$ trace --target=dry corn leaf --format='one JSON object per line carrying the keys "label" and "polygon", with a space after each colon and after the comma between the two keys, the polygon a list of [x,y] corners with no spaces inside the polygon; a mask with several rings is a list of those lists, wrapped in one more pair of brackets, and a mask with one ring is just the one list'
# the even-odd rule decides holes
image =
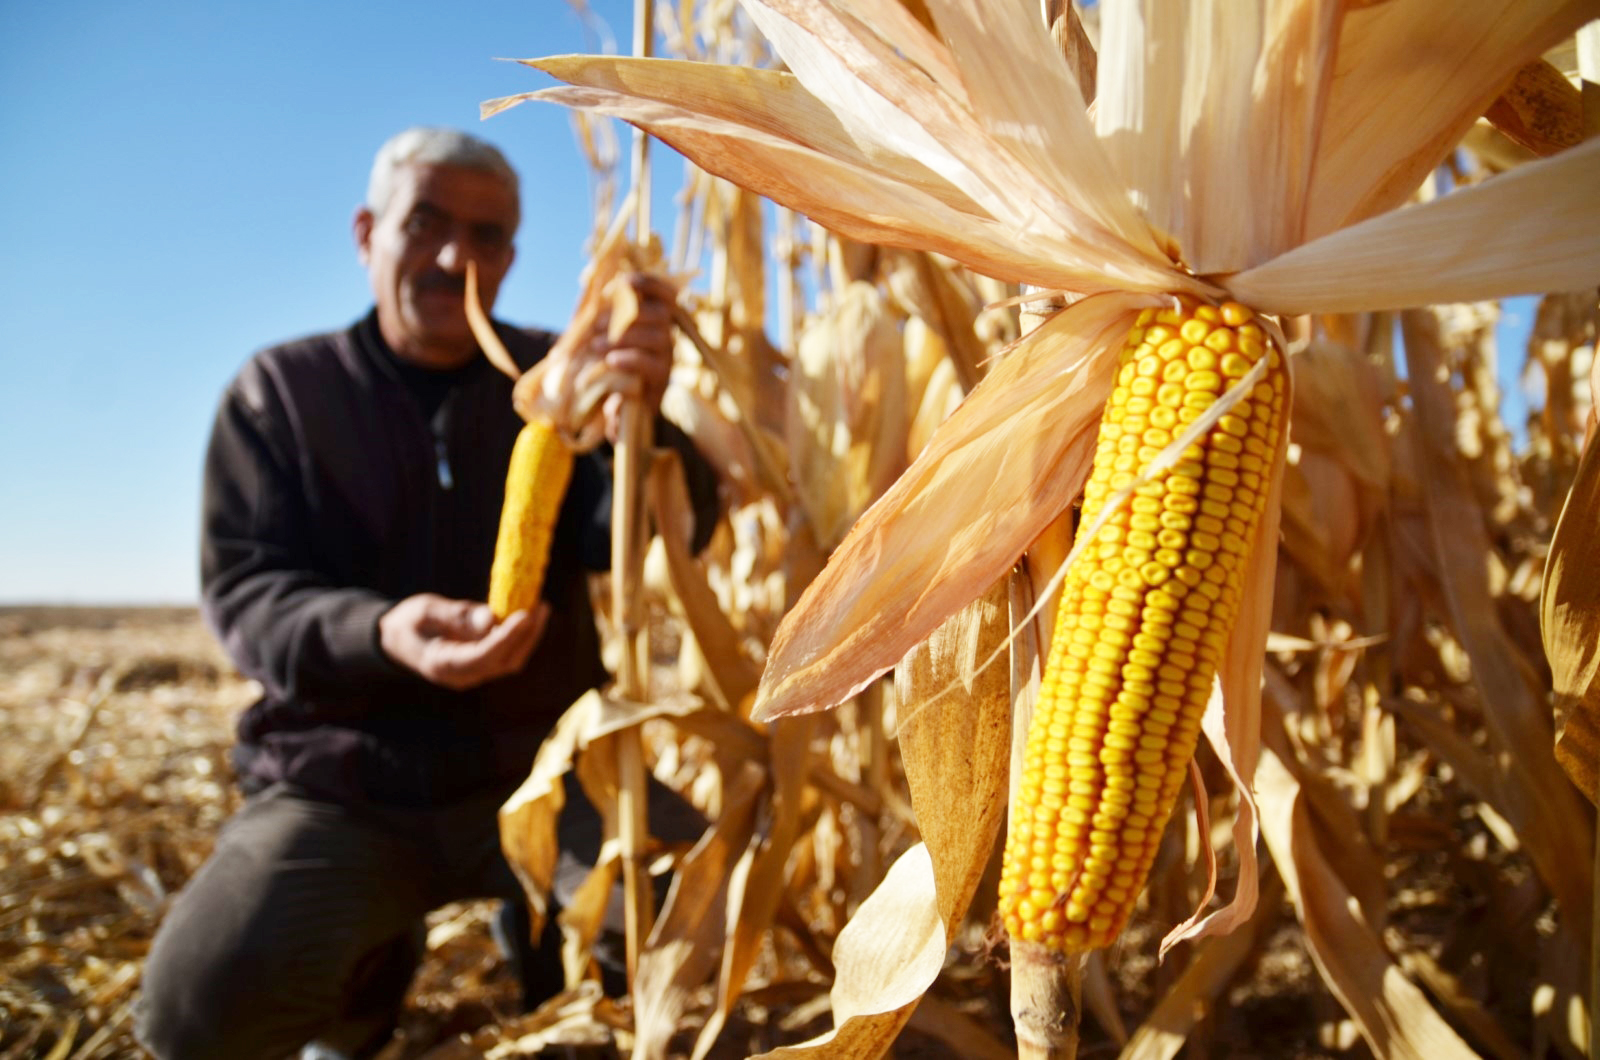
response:
{"label": "dry corn leaf", "polygon": [[757,686],[759,671],[741,648],[741,638],[725,614],[707,580],[706,572],[689,550],[693,531],[693,514],[680,458],[673,451],[659,451],[650,465],[646,486],[648,501],[665,552],[671,584],[691,634],[707,663],[706,677],[715,698],[726,709],[738,710]]}
{"label": "dry corn leaf", "polygon": [[[976,329],[977,320],[983,309],[982,300],[969,284],[961,282],[955,267],[932,255],[921,253],[903,253],[896,256],[886,275],[887,284],[895,300],[910,317],[932,331],[939,341],[943,355],[952,359],[964,388],[970,389],[985,372],[989,351]],[[911,393],[920,396],[914,385]],[[907,337],[908,354],[912,345]]]}
{"label": "dry corn leaf", "polygon": [[[647,706],[613,700],[599,690],[591,690],[569,707],[540,748],[528,777],[499,809],[500,843],[507,859],[522,884],[533,915],[533,932],[538,933],[548,909],[548,898],[559,850],[556,841],[556,820],[565,802],[563,776],[573,768],[580,752],[607,735],[643,724],[650,719],[676,717],[695,713],[695,706],[682,702],[662,701]],[[599,768],[598,761],[586,768]]]}
{"label": "dry corn leaf", "polygon": [[1564,920],[1580,939],[1590,937],[1594,829],[1572,826],[1589,818],[1577,793],[1556,770],[1547,768],[1553,757],[1554,734],[1540,679],[1501,626],[1489,588],[1485,557],[1492,553],[1482,517],[1454,453],[1452,399],[1447,384],[1436,314],[1422,310],[1404,313],[1402,321],[1419,431],[1431,465],[1421,480],[1442,585],[1453,626],[1471,660],[1471,679],[1478,688],[1489,729],[1501,746],[1510,752],[1512,777],[1506,778],[1504,816],[1513,823],[1542,879],[1561,905]]}
{"label": "dry corn leaf", "polygon": [[713,401],[691,387],[669,385],[663,397],[661,410],[664,417],[682,429],[716,471],[720,482],[728,483],[744,502],[753,501],[767,485],[750,434],[726,415]]}
{"label": "dry corn leaf", "polygon": [[[1521,68],[1599,14],[1593,0],[1506,3],[1501,0],[1467,0],[1451,5],[1446,18],[1434,0],[1391,0],[1346,13],[1340,33],[1335,71],[1311,180],[1304,240],[1310,240],[1402,205]],[[1517,214],[1518,222],[1538,216]]]}
{"label": "dry corn leaf", "polygon": [[769,825],[765,836],[747,846],[730,878],[727,907],[727,937],[718,978],[716,1003],[695,1044],[691,1060],[703,1060],[712,1048],[743,988],[746,977],[783,898],[786,865],[799,833],[802,797],[806,786],[811,754],[810,744],[815,718],[786,719],[774,725],[770,733],[772,788]]}
{"label": "dry corn leaf", "polygon": [[[1600,205],[1600,141],[1591,142],[1419,205],[1391,212],[1323,237],[1231,278],[1227,285],[1235,297],[1267,312],[1350,312],[1491,299],[1517,294],[1600,285],[1600,241],[1592,238],[1594,216]],[[1517,218],[1516,223],[1476,224],[1481,218]]]}
{"label": "dry corn leaf", "polygon": [[936,891],[934,869],[925,845],[918,843],[899,857],[872,894],[840,932],[833,951],[837,972],[831,995],[836,1028],[807,1042],[763,1053],[758,1060],[799,1060],[804,1057],[826,1057],[841,1060],[872,1060],[886,1053],[929,985],[936,979],[944,963],[948,943]]}
{"label": "dry corn leaf", "polygon": [[993,583],[1070,500],[1087,472],[1093,438],[1115,363],[1106,338],[1124,332],[1142,298],[1106,295],[1079,302],[1020,340],[995,366],[891,490],[864,515],[777,632],[763,677],[757,716],[767,718],[825,707],[844,699],[887,670],[961,606]]}
{"label": "dry corn leaf", "polygon": [[[1064,245],[1064,260],[1103,261],[1108,272],[1118,258],[1131,251],[1135,272],[1164,271],[1166,261],[1147,224],[1134,208],[1106,153],[1100,149],[1077,82],[1056,48],[1035,7],[1021,4],[992,5],[976,0],[929,0],[929,8],[953,56],[967,91],[966,109],[930,108],[924,102],[933,98],[897,63],[892,68],[873,63],[873,51],[866,52],[866,64],[850,67],[866,84],[884,92],[886,81],[899,91],[885,91],[886,97],[922,119],[926,129],[950,149],[951,161],[980,179],[993,195],[979,200],[998,221],[1011,219],[1049,230],[1059,223],[1069,247],[1085,236],[1100,245],[1099,258],[1078,259]],[[968,137],[969,113],[985,135]],[[940,138],[941,126],[956,135],[954,140]]]}
{"label": "dry corn leaf", "polygon": [[759,795],[766,782],[765,772],[752,761],[745,761],[725,784],[720,815],[712,827],[679,863],[662,911],[639,958],[633,993],[635,1005],[633,1057],[639,1060],[663,1060],[693,995],[716,969],[724,938],[723,914],[732,862],[750,845]]}
{"label": "dry corn leaf", "polygon": [[1261,933],[1271,927],[1281,910],[1284,888],[1280,879],[1273,877],[1263,890],[1260,903],[1249,928],[1214,939],[1202,946],[1128,1040],[1119,1054],[1118,1060],[1173,1060],[1184,1046],[1198,1019],[1217,1005],[1219,997],[1233,984],[1242,967],[1258,953]]}
{"label": "dry corn leaf", "polygon": [[797,495],[806,509],[821,545],[830,552],[865,508],[889,486],[903,469],[907,423],[905,366],[899,326],[877,286],[858,279],[837,292],[831,311],[814,319],[801,334],[789,386],[788,444]]}
{"label": "dry corn leaf", "polygon": [[938,429],[955,411],[964,400],[965,392],[958,380],[955,364],[946,359],[937,366],[928,381],[907,433],[906,458],[908,464],[916,459],[927,446]]}
{"label": "dry corn leaf", "polygon": [[1006,792],[1010,766],[1011,663],[1002,651],[1010,636],[1008,575],[939,628],[928,640],[908,654],[894,670],[900,724],[897,735],[913,808],[932,860],[941,915],[952,931],[964,914],[993,851],[1007,808]]}
{"label": "dry corn leaf", "polygon": [[1517,144],[1539,156],[1546,156],[1576,145],[1584,139],[1582,96],[1579,89],[1551,64],[1541,59],[1524,66],[1507,89],[1485,112],[1487,120]]}
{"label": "dry corn leaf", "polygon": [[1565,503],[1550,546],[1540,600],[1540,622],[1545,652],[1551,666],[1557,726],[1555,756],[1580,791],[1592,802],[1600,801],[1600,674],[1600,436],[1590,434],[1574,484]]}
{"label": "dry corn leaf", "polygon": [[1421,991],[1408,980],[1389,957],[1373,927],[1359,916],[1350,893],[1344,888],[1339,872],[1338,836],[1318,827],[1302,801],[1302,783],[1277,755],[1270,752],[1262,758],[1256,777],[1263,807],[1262,831],[1304,928],[1308,947],[1324,980],[1353,1019],[1376,1055],[1402,1060],[1468,1060],[1478,1055],[1446,1024]]}
{"label": "dry corn leaf", "polygon": [[[569,990],[575,988],[584,981],[591,962],[595,944],[604,929],[614,894],[620,895],[619,883],[622,871],[620,843],[613,838],[602,845],[598,860],[572,894],[557,916],[562,935],[561,958],[565,982]],[[600,753],[616,754],[615,747],[602,747]]]}

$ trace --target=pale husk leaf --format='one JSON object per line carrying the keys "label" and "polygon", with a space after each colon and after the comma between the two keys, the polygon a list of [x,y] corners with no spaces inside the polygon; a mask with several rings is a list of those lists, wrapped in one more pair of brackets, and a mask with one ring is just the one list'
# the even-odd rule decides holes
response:
{"label": "pale husk leaf", "polygon": [[837,7],[860,20],[881,38],[894,42],[896,49],[931,78],[957,102],[966,102],[966,90],[948,48],[915,17],[901,0],[838,0]]}
{"label": "pale husk leaf", "polygon": [[1010,764],[1011,664],[1003,651],[1010,633],[1008,576],[953,616],[896,666],[895,681],[900,721],[897,735],[915,817],[932,861],[942,918],[953,929],[963,916],[979,884],[1006,814]]}
{"label": "pale husk leaf", "polygon": [[[951,44],[972,108],[940,92],[900,54],[894,43],[877,38],[865,25],[820,5],[789,0],[750,0],[746,7],[795,73],[849,125],[853,114],[870,126],[864,133],[896,143],[969,193],[991,216],[1021,231],[1032,230],[1089,248],[1109,232],[1121,237],[1089,260],[1119,261],[1165,270],[1165,263],[1106,162],[1083,111],[1082,97],[1036,12],[1020,5],[980,5],[972,0],[936,0],[928,5],[946,41]],[[1015,76],[1019,65],[1030,72],[1026,79]],[[1074,159],[1070,171],[1061,165],[1061,158]]]}
{"label": "pale husk leaf", "polygon": [[1336,33],[1342,16],[1343,0],[1265,0],[1265,38],[1256,69],[1248,151],[1235,154],[1233,164],[1252,195],[1244,213],[1251,218],[1252,235],[1245,264],[1258,264],[1303,242],[1315,157],[1323,133],[1324,113],[1334,69]]}
{"label": "pale husk leaf", "polygon": [[[1186,7],[1188,53],[1178,99],[1169,101],[1170,114],[1183,118],[1183,168],[1161,174],[1167,185],[1161,193],[1171,199],[1169,228],[1189,266],[1200,274],[1234,271],[1250,261],[1253,221],[1253,165],[1239,144],[1247,142],[1251,127],[1253,86],[1263,36],[1260,3],[1238,3],[1227,0],[1205,0]],[[1172,67],[1145,62],[1145,79],[1176,79]],[[1132,185],[1149,199],[1158,195],[1146,179]],[[1171,186],[1186,179],[1186,189]]]}
{"label": "pale husk leaf", "polygon": [[673,450],[658,450],[647,474],[647,497],[666,557],[671,584],[695,643],[706,660],[706,677],[724,709],[741,710],[747,697],[756,689],[759,677],[757,667],[742,650],[740,635],[720,606],[703,567],[690,551],[694,517],[680,458]]}
{"label": "pale husk leaf", "polygon": [[1117,171],[1151,226],[1169,238],[1179,234],[1175,211],[1181,207],[1181,190],[1173,187],[1182,148],[1182,100],[1185,89],[1186,5],[1180,0],[1121,0],[1103,5],[1094,127]]}
{"label": "pale husk leaf", "polygon": [[1600,801],[1600,635],[1600,435],[1591,434],[1551,542],[1540,599],[1540,623],[1545,652],[1551,666],[1557,725],[1555,755],[1573,781],[1591,802]]}
{"label": "pale husk leaf", "polygon": [[1302,799],[1302,785],[1275,753],[1264,756],[1257,777],[1263,814],[1262,831],[1301,920],[1309,950],[1325,982],[1354,1020],[1376,1055],[1402,1060],[1467,1060],[1477,1055],[1443,1020],[1421,992],[1390,959],[1376,931],[1357,913],[1359,907],[1338,874],[1338,850],[1325,850],[1322,843],[1338,839],[1318,826]]}
{"label": "pale husk leaf", "polygon": [[560,103],[620,117],[648,131],[708,171],[800,212],[827,228],[861,241],[911,249],[931,250],[959,260],[982,274],[1052,289],[1092,291],[1211,291],[1208,285],[1135,262],[1122,274],[1101,265],[1104,254],[1088,239],[1047,241],[1043,233],[1011,230],[989,218],[963,212],[914,185],[897,183],[864,164],[836,159],[789,140],[699,114],[691,100],[681,107],[587,87],[568,87],[532,92],[522,99]]}
{"label": "pale husk leaf", "polygon": [[1102,79],[1096,111],[1096,128],[1154,229],[1167,235],[1192,269],[1201,274],[1233,272],[1274,256],[1298,242],[1331,61],[1340,4],[1332,0],[1202,0],[1191,4],[1168,0],[1133,0],[1105,5],[1102,34]]}
{"label": "pale husk leaf", "polygon": [[1019,341],[978,386],[896,484],[866,512],[780,626],[773,641],[756,708],[759,719],[826,708],[843,700],[892,666],[956,610],[988,588],[1076,494],[1086,473],[1122,336],[1145,299],[1108,294],[1077,302]]}
{"label": "pale husk leaf", "polygon": [[[958,63],[974,111],[999,150],[964,160],[998,188],[1016,184],[1018,171],[1030,173],[1071,210],[1067,227],[1098,229],[1116,238],[1110,246],[1122,244],[1154,263],[1167,264],[1146,220],[1134,209],[1120,180],[1101,146],[1085,108],[1084,95],[1035,8],[1027,4],[996,4],[980,0],[930,0],[929,6]],[[1042,196],[1032,204],[1041,214],[1032,224],[1062,216],[1061,207]]]}
{"label": "pale husk leaf", "polygon": [[[970,214],[983,212],[970,196],[921,162],[888,147],[874,137],[853,135],[836,114],[790,73],[751,67],[722,66],[681,60],[579,55],[566,55],[521,61],[570,85],[606,91],[616,97],[658,103],[696,113],[703,118],[802,145],[854,166],[879,172],[884,178],[916,188]],[[548,89],[485,104],[485,117],[517,102],[548,99]]]}
{"label": "pale husk leaf", "polygon": [[739,997],[784,893],[785,872],[790,853],[800,833],[803,797],[810,763],[810,744],[815,718],[788,719],[772,727],[770,756],[772,788],[771,817],[764,843],[752,843],[744,852],[730,878],[726,910],[727,938],[718,975],[716,1003],[697,1039],[692,1060],[702,1060],[709,1053]]}
{"label": "pale husk leaf", "polygon": [[1233,296],[1263,311],[1276,313],[1351,312],[1492,299],[1525,293],[1575,289],[1600,284],[1600,194],[1600,139],[1428,202],[1378,217],[1314,241],[1231,278],[1226,285]]}
{"label": "pale husk leaf", "polygon": [[663,1060],[694,994],[717,966],[725,928],[722,918],[732,863],[748,848],[754,828],[759,795],[766,781],[762,769],[746,761],[724,789],[721,812],[715,824],[678,864],[667,899],[639,959],[633,990],[635,1006],[633,1057],[643,1060]]}
{"label": "pale husk leaf", "polygon": [[814,317],[801,334],[790,375],[787,441],[796,491],[824,548],[831,550],[870,503],[883,493],[904,468],[909,414],[906,403],[906,374],[899,324],[877,285],[858,279],[836,292],[829,312]]}
{"label": "pale husk leaf", "polygon": [[1304,238],[1309,240],[1402,205],[1495,98],[1519,69],[1600,12],[1593,0],[1464,0],[1443,10],[1434,0],[1391,0],[1348,12],[1343,21],[1334,76],[1312,176]]}
{"label": "pale husk leaf", "polygon": [[841,1060],[871,1060],[886,1053],[926,989],[934,982],[943,966],[947,947],[945,926],[939,910],[933,866],[926,846],[918,843],[899,857],[881,882],[839,933],[834,949],[836,976],[832,992],[836,1029],[809,1041],[762,1054],[760,1060],[785,1060],[804,1057],[826,1057]]}

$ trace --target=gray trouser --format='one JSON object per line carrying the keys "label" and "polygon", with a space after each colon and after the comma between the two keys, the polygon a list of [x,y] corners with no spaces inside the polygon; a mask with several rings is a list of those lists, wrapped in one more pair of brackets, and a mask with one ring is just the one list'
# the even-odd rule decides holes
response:
{"label": "gray trouser", "polygon": [[[223,829],[213,854],[175,900],[159,930],[145,966],[137,1034],[156,1057],[189,1060],[208,1057],[282,1059],[313,1039],[353,1056],[372,1051],[386,1042],[422,951],[422,917],[447,902],[471,898],[506,898],[508,911],[525,911],[521,890],[500,850],[496,814],[501,799],[481,799],[437,810],[355,807],[317,801],[280,784],[254,795]],[[562,988],[558,950],[519,945],[525,991],[550,996]],[[598,819],[581,795],[563,814],[563,826],[575,815],[598,837]],[[517,942],[527,943],[525,915]]]}

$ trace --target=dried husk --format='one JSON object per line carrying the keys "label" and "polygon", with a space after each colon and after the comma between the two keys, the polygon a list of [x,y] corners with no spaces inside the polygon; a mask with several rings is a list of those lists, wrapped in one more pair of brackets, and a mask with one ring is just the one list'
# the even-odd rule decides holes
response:
{"label": "dried husk", "polygon": [[908,418],[906,395],[907,375],[899,326],[881,291],[872,283],[857,279],[837,291],[830,312],[818,316],[801,332],[791,378],[787,437],[796,490],[822,546],[831,551],[868,505],[883,493],[903,470]]}
{"label": "dried husk", "polygon": [[1600,801],[1600,434],[1591,432],[1574,482],[1551,540],[1540,600],[1540,623],[1545,652],[1551,668],[1556,724],[1555,755],[1570,779],[1592,804]]}
{"label": "dried husk", "polygon": [[755,714],[765,719],[826,707],[850,695],[888,669],[964,603],[993,583],[1081,488],[1115,361],[1115,343],[1144,301],[1136,297],[1106,295],[1078,302],[1015,344],[949,420],[907,472],[865,513],[776,633]]}

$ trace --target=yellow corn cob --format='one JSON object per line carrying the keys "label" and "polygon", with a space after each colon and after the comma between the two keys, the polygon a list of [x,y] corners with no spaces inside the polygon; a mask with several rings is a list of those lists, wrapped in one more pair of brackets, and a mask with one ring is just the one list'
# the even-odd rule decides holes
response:
{"label": "yellow corn cob", "polygon": [[498,619],[517,611],[533,608],[538,604],[556,520],[573,466],[573,453],[554,425],[542,418],[525,423],[515,442],[508,471],[505,494],[491,574],[488,603]]}
{"label": "yellow corn cob", "polygon": [[1110,495],[1131,483],[1156,455],[1260,360],[1270,358],[1266,376],[1170,468],[1145,484],[1104,525],[1067,575],[1005,850],[999,905],[1009,934],[1058,951],[1080,952],[1108,945],[1122,931],[1150,869],[1164,825],[1186,775],[1215,673],[1240,603],[1240,574],[1261,516],[1286,398],[1283,359],[1247,308],[1232,302],[1217,308],[1184,300],[1179,308],[1142,313],[1126,342],[1115,387],[1103,419],[1090,480],[1085,489],[1082,526],[1089,529]]}

